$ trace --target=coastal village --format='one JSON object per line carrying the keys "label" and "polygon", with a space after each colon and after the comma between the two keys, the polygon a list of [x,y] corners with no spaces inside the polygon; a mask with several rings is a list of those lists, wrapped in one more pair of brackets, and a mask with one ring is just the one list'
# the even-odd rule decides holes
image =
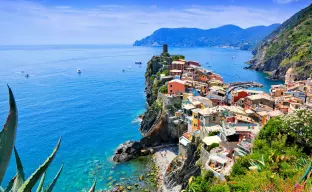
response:
{"label": "coastal village", "polygon": [[[213,172],[216,177],[223,181],[229,175],[236,159],[249,154],[252,152],[253,141],[261,129],[269,119],[296,111],[300,109],[312,109],[312,78],[302,81],[295,81],[296,77],[292,68],[287,71],[284,84],[272,86],[269,93],[263,91],[250,89],[250,87],[261,87],[261,84],[254,82],[225,83],[220,75],[201,67],[200,63],[193,61],[188,61],[177,56],[166,65],[168,70],[167,74],[160,74],[160,80],[165,84],[159,89],[157,100],[163,108],[168,110],[172,109],[168,121],[173,124],[179,125],[178,132],[179,139],[178,144],[178,159],[185,159],[189,156],[188,151],[189,145],[196,145],[200,150],[200,160],[195,163],[200,165],[202,169]],[[163,180],[172,165],[172,162],[163,174],[159,179]],[[163,50],[163,54],[168,53],[168,47],[164,45]],[[251,166],[250,169],[257,169],[257,166]]]}

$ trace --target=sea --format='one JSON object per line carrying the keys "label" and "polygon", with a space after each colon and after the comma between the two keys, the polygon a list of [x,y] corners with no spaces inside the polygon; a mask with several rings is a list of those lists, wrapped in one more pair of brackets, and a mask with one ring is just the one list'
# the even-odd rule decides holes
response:
{"label": "sea", "polygon": [[[128,140],[138,140],[142,137],[138,130],[140,122],[138,116],[144,112],[146,108],[145,95],[144,91],[145,85],[144,76],[146,64],[153,55],[159,55],[162,51],[162,47],[136,47],[129,45],[38,45],[24,46],[0,46],[0,121],[4,123],[8,112],[8,95],[7,84],[11,87],[15,95],[19,116],[16,140],[15,144],[23,164],[26,177],[30,176],[51,153],[58,140],[62,135],[62,143],[55,159],[47,171],[45,186],[49,184],[63,163],[65,165],[54,191],[66,191],[70,192],[87,191],[91,186],[94,180],[97,179],[97,189],[107,190],[114,184],[130,185],[138,181],[139,176],[149,171],[150,159],[143,159],[116,165],[112,160],[112,156],[117,146]],[[226,48],[175,48],[169,47],[169,54],[184,54],[187,60],[192,60],[200,62],[202,66],[222,75],[225,82],[244,81],[255,81],[264,84],[263,90],[268,91],[271,85],[281,83],[267,79],[265,74],[251,70],[242,69],[252,56],[251,52]],[[14,154],[11,161],[1,186],[5,187],[8,182],[16,173]],[[148,188],[153,192],[153,187],[145,183],[143,187]],[[142,65],[135,64],[136,59],[142,61]],[[81,69],[81,74],[77,74],[77,69]],[[27,79],[26,74],[30,75]]]}

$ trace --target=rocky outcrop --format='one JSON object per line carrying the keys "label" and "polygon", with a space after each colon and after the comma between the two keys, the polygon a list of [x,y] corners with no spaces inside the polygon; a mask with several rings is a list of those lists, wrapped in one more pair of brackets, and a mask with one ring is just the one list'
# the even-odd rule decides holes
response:
{"label": "rocky outcrop", "polygon": [[168,68],[166,63],[170,63],[171,59],[168,55],[164,54],[160,56],[153,56],[151,60],[148,63],[145,75],[146,81],[146,98],[148,106],[147,110],[144,114],[140,127],[140,131],[144,137],[141,140],[142,145],[146,147],[159,145],[163,143],[170,143],[178,141],[178,135],[173,127],[179,126],[183,127],[185,126],[182,122],[181,125],[176,125],[172,124],[169,120],[170,116],[165,108],[164,108],[162,100],[157,101],[158,95],[158,89],[167,82],[160,79],[160,72]]}
{"label": "rocky outcrop", "polygon": [[182,185],[182,188],[186,188],[188,181],[191,176],[195,176],[195,177],[200,175],[201,171],[200,167],[199,167],[195,165],[196,161],[198,161],[200,157],[200,152],[196,150],[196,149],[195,145],[191,144],[190,143],[187,147],[186,153],[186,157],[184,160],[181,156],[177,156],[169,165],[164,178],[164,182],[167,188],[170,189],[178,185]]}
{"label": "rocky outcrop", "polygon": [[141,143],[140,142],[132,141],[127,141],[119,146],[116,151],[113,157],[113,159],[114,161],[119,163],[120,162],[126,162],[130,160],[134,159],[141,155],[141,151],[143,148]]}

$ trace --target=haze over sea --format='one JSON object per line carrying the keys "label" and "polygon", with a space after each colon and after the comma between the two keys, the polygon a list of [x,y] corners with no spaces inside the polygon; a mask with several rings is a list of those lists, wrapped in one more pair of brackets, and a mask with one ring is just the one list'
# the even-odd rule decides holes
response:
{"label": "haze over sea", "polygon": [[[162,50],[158,47],[109,46],[91,45],[53,45],[49,46],[0,46],[0,121],[4,123],[8,110],[8,92],[5,84],[10,85],[15,95],[19,114],[19,120],[16,143],[27,176],[35,170],[46,158],[55,146],[59,137],[63,137],[60,149],[56,158],[48,170],[46,181],[50,181],[54,176],[63,162],[64,168],[54,191],[64,191],[75,192],[91,186],[94,178],[98,177],[98,189],[106,189],[109,185],[108,181],[127,179],[137,177],[144,165],[138,162],[132,162],[115,166],[111,159],[114,151],[117,146],[127,140],[139,140],[141,136],[138,130],[139,126],[136,118],[145,111],[144,78],[146,64],[152,56],[160,54]],[[280,83],[266,79],[264,74],[250,70],[244,70],[244,62],[251,58],[251,52],[230,49],[212,48],[169,48],[169,54],[184,54],[187,60],[199,61],[203,67],[207,67],[223,76],[225,82],[240,81],[255,81],[265,84],[264,90],[268,91],[270,85]],[[13,157],[3,183],[7,183],[15,174],[15,161]],[[133,64],[137,60],[142,60],[142,66]],[[77,74],[77,67],[82,70],[81,75]],[[24,77],[26,73],[30,75],[29,79]]]}

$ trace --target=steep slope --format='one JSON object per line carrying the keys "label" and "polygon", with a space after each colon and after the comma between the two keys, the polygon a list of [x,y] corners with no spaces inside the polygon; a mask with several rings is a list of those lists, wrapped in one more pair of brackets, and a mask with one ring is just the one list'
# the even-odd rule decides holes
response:
{"label": "steep slope", "polygon": [[255,56],[250,62],[252,68],[260,71],[264,71],[271,72],[271,79],[284,79],[285,74],[288,68],[293,67],[297,75],[297,79],[305,79],[312,74],[312,69],[312,3],[311,5],[300,11],[294,15],[280,26],[264,39],[254,51]]}
{"label": "steep slope", "polygon": [[133,46],[158,46],[163,44],[167,44],[170,46],[182,46],[189,47],[212,46],[223,46],[223,45],[240,47],[246,49],[254,46],[266,36],[279,26],[279,24],[274,24],[269,26],[257,26],[244,29],[234,25],[225,25],[217,28],[209,29],[205,30],[196,28],[162,28],[157,30],[151,35],[135,42]]}

